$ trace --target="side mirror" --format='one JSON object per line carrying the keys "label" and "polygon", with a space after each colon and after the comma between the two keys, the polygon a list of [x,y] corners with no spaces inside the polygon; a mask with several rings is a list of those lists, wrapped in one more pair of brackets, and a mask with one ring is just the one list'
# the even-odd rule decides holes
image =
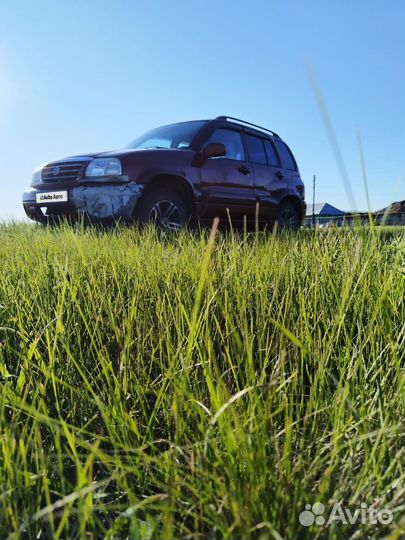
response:
{"label": "side mirror", "polygon": [[202,151],[204,158],[221,157],[225,155],[227,151],[227,150],[224,144],[212,142],[213,143],[207,143],[204,147]]}

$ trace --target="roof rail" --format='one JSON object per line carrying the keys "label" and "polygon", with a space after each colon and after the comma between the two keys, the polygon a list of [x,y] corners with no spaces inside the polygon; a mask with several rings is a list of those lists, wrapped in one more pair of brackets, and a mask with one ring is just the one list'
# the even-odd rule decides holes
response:
{"label": "roof rail", "polygon": [[218,120],[229,121],[234,123],[238,123],[242,125],[244,125],[248,127],[252,127],[269,133],[274,136],[278,138],[280,138],[278,134],[268,129],[258,125],[233,117],[227,116],[219,116],[215,119]]}

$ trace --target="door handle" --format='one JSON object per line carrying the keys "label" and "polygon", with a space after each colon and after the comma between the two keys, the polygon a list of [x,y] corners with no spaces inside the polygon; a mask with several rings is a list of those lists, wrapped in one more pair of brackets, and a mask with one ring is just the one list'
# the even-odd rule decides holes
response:
{"label": "door handle", "polygon": [[243,165],[244,166],[239,167],[238,169],[241,173],[245,175],[250,174],[250,172],[251,172],[249,168]]}
{"label": "door handle", "polygon": [[282,172],[281,171],[277,171],[275,174],[276,177],[281,180],[282,178],[283,180],[284,176]]}

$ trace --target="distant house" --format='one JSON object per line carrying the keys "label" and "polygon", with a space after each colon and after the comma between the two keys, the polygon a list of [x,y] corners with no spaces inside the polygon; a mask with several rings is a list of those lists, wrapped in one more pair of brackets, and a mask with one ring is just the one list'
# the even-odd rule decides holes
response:
{"label": "distant house", "polygon": [[[405,200],[393,203],[387,207],[372,213],[371,216],[375,225],[383,225],[394,226],[405,225]],[[344,224],[349,226],[361,224],[364,225],[369,225],[370,221],[370,214],[365,212],[358,213],[346,214]]]}
{"label": "distant house", "polygon": [[393,203],[387,207],[380,210],[374,213],[374,219],[377,224],[392,225],[405,225],[405,201],[399,201]]}
{"label": "distant house", "polygon": [[[369,225],[370,221],[370,214],[367,212],[344,212],[327,203],[318,203],[314,205],[308,204],[305,218],[304,219],[303,226],[311,227],[313,223],[313,213],[315,217],[315,227],[332,226],[330,225],[340,226]],[[376,225],[405,225],[405,200],[393,203],[387,207],[371,214],[372,219]]]}
{"label": "distant house", "polygon": [[306,226],[312,226],[313,222],[313,216],[315,216],[315,226],[325,226],[328,224],[334,224],[340,226],[344,224],[344,220],[345,212],[336,208],[328,203],[324,202],[325,203],[308,204],[306,214],[303,225]]}

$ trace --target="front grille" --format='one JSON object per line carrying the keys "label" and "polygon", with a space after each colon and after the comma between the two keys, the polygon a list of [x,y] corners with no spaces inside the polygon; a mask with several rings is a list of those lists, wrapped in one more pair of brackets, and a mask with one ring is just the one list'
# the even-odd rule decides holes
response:
{"label": "front grille", "polygon": [[42,170],[42,181],[46,183],[54,183],[74,181],[78,178],[80,172],[83,165],[86,161],[79,161],[74,161],[56,162],[46,165]]}

